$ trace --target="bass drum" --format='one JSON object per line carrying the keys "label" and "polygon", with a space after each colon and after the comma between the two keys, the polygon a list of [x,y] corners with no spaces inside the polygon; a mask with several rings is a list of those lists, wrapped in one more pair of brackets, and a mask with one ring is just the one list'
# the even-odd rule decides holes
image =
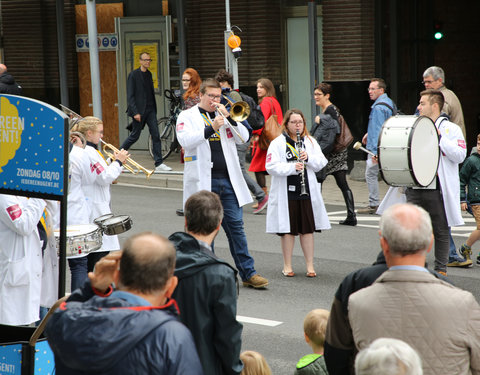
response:
{"label": "bass drum", "polygon": [[440,157],[439,140],[437,129],[432,120],[424,116],[394,116],[386,120],[381,130],[378,142],[378,159],[381,176],[386,183],[391,186],[422,187],[427,187],[434,181],[437,171]]}

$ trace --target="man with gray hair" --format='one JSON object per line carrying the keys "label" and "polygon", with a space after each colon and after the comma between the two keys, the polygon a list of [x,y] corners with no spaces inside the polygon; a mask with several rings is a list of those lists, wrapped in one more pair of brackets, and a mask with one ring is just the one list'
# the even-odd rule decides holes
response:
{"label": "man with gray hair", "polygon": [[355,375],[423,375],[421,359],[415,350],[408,344],[400,340],[388,338],[380,338],[373,341],[371,345],[361,351],[357,356],[355,362]]}
{"label": "man with gray hair", "polygon": [[442,111],[448,115],[450,119],[450,121],[458,125],[461,129],[465,138],[466,138],[466,132],[464,118],[461,104],[454,92],[445,87],[445,74],[442,68],[436,66],[428,67],[423,74],[423,83],[426,89],[439,90],[443,94],[445,101]]}
{"label": "man with gray hair", "polygon": [[[471,293],[464,291],[434,277],[424,267],[427,253],[431,250],[433,242],[432,227],[429,215],[425,210],[412,204],[396,204],[385,210],[380,222],[380,244],[389,269],[378,278],[374,284],[355,293],[350,296],[348,316],[357,350],[362,350],[378,337],[396,338],[408,342],[422,357],[424,374],[480,374],[480,307]],[[452,317],[464,317],[461,319],[452,319]]]}

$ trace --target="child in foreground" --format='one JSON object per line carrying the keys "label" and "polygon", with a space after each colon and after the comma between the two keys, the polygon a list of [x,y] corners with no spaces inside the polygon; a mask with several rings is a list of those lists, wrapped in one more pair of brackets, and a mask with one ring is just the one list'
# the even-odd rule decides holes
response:
{"label": "child in foreground", "polygon": [[322,309],[314,309],[308,313],[304,320],[304,334],[306,343],[312,347],[313,354],[309,354],[301,358],[296,365],[295,375],[328,375],[324,357],[323,355],[324,351],[325,333],[329,315],[329,311]]}
{"label": "child in foreground", "polygon": [[240,375],[272,375],[272,372],[265,359],[260,353],[253,351],[245,351],[240,354],[240,358],[244,364],[244,367]]}

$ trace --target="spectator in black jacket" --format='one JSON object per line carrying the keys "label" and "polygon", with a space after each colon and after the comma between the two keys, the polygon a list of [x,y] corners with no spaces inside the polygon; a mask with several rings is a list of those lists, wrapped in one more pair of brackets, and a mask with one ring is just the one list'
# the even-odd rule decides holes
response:
{"label": "spectator in black jacket", "polygon": [[184,210],[185,216],[186,232],[179,232],[172,234],[169,238],[174,244],[177,250],[177,256],[175,274],[179,279],[179,283],[173,296],[177,300],[181,313],[180,317],[182,321],[192,332],[205,375],[227,375],[240,374],[244,366],[240,358],[242,325],[236,320],[238,287],[236,275],[237,271],[225,261],[221,260],[212,252],[211,245],[219,230],[223,216],[223,207],[217,194],[204,190],[194,194],[186,201]]}
{"label": "spectator in black jacket", "polygon": [[7,71],[7,66],[3,64],[0,64],[0,93],[6,94],[17,95],[21,96],[23,93],[21,86],[16,83],[14,77],[10,74]]}

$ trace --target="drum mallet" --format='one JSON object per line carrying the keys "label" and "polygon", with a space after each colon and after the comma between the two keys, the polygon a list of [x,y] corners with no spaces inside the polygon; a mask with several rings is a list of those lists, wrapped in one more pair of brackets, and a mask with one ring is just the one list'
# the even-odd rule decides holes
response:
{"label": "drum mallet", "polygon": [[356,142],[353,146],[354,149],[357,150],[361,150],[373,156],[373,157],[377,157],[377,155],[376,155],[372,152],[363,147],[362,146],[361,142]]}

